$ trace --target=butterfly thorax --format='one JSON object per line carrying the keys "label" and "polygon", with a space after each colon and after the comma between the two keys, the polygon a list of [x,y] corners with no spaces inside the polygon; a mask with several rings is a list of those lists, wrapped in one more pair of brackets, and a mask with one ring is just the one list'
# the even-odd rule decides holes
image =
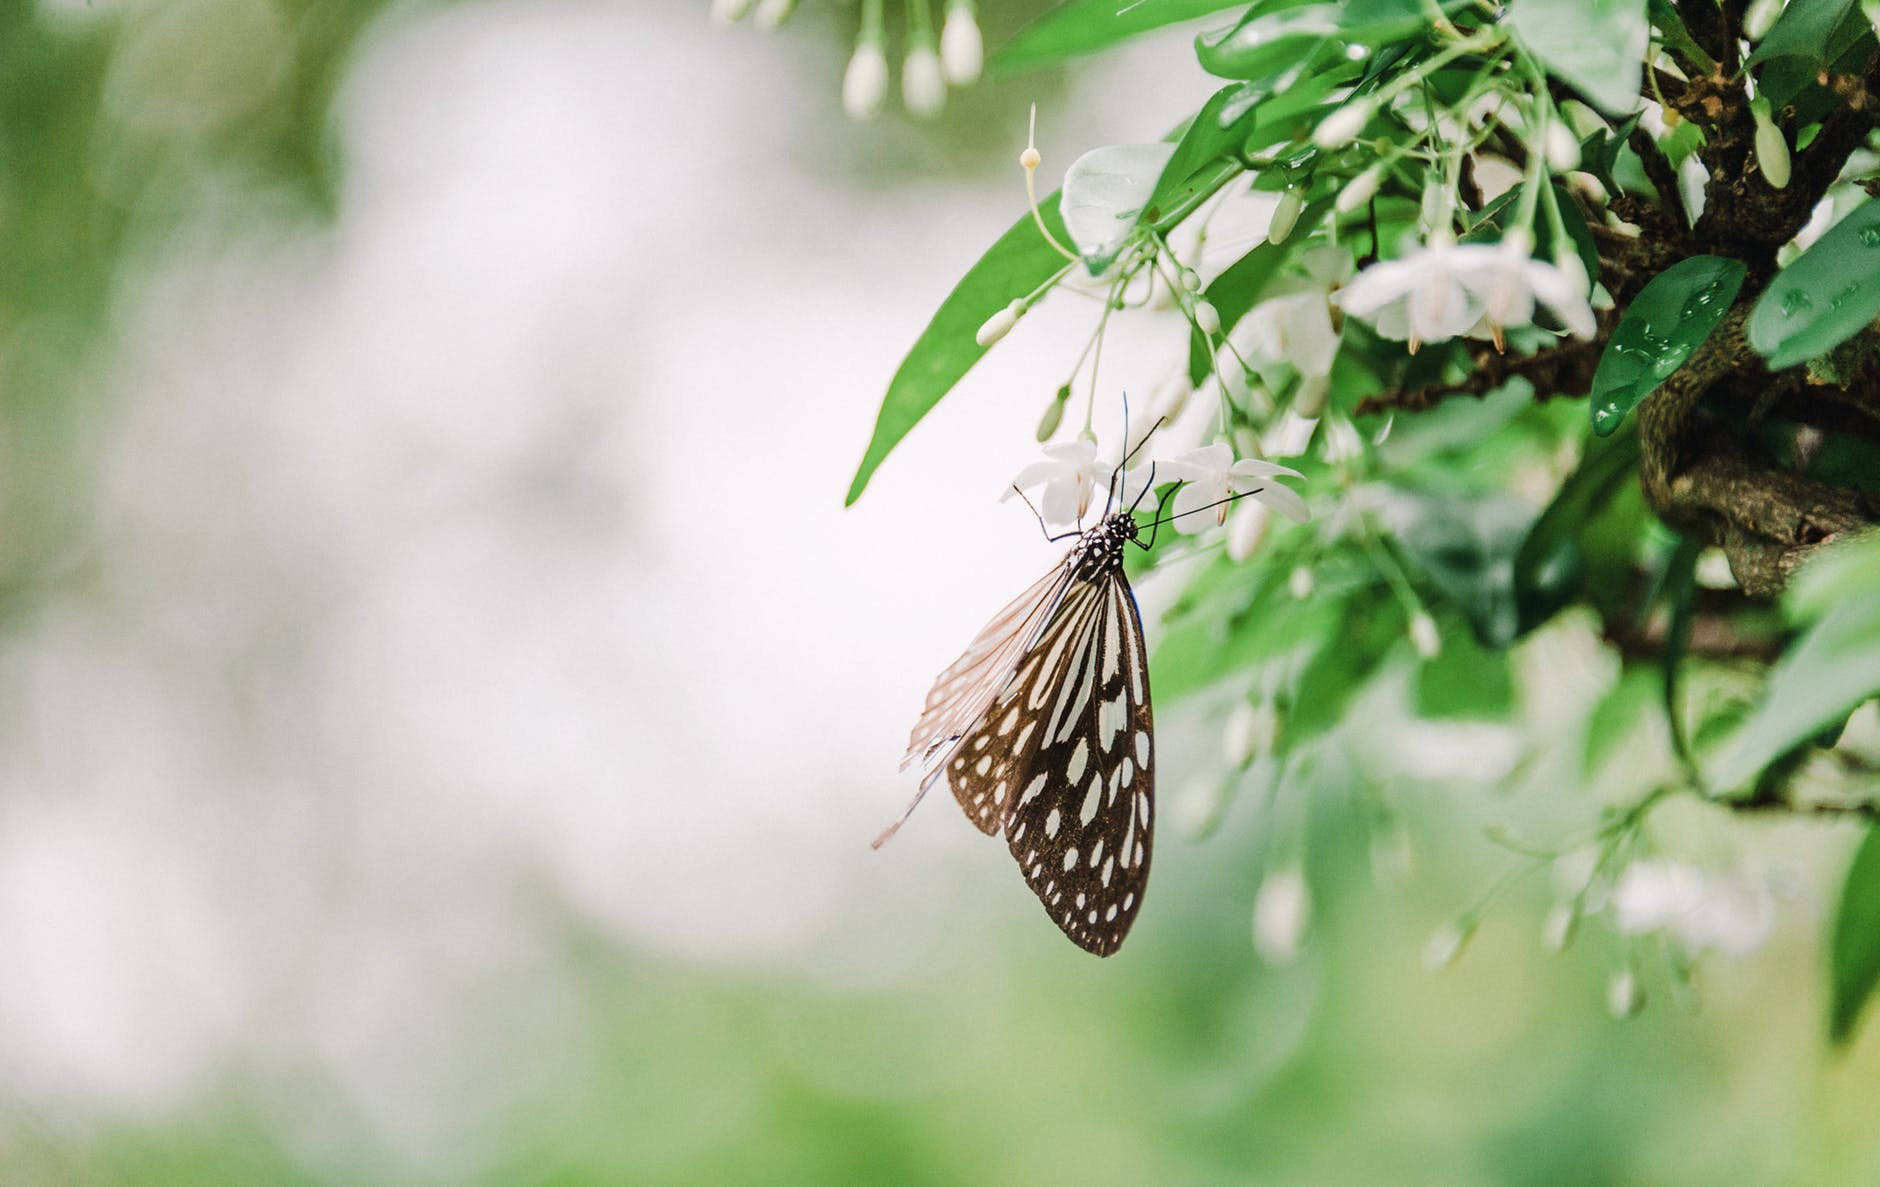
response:
{"label": "butterfly thorax", "polygon": [[1133,515],[1126,511],[1116,511],[1081,535],[1069,557],[1074,576],[1084,580],[1094,580],[1122,568],[1125,544],[1138,539],[1138,526]]}

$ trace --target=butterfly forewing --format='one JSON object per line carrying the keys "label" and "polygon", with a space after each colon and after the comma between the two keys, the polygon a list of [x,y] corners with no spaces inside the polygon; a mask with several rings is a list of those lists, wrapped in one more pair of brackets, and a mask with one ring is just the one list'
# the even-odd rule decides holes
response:
{"label": "butterfly forewing", "polygon": [[[1048,694],[1037,707],[1037,738],[1020,755],[1015,800],[1004,818],[1007,841],[1031,888],[1066,935],[1085,949],[1105,956],[1118,949],[1140,909],[1150,863],[1153,813],[1153,733],[1145,647],[1135,600],[1119,567],[1092,582],[1080,582],[1065,599],[1067,608],[1079,592],[1090,590],[1089,606],[1073,620],[1066,614],[1067,656],[1061,673],[1040,685]],[[1033,653],[1045,651],[1059,624],[1055,619]]]}

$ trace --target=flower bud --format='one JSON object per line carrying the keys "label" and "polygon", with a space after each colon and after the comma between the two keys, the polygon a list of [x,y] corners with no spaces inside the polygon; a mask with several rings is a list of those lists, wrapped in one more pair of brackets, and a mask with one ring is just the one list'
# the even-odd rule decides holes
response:
{"label": "flower bud", "polygon": [[1311,568],[1302,565],[1294,568],[1289,575],[1288,583],[1290,592],[1295,599],[1303,600],[1311,596],[1315,588],[1315,579]]}
{"label": "flower bud", "polygon": [[1580,145],[1564,122],[1556,118],[1548,121],[1543,137],[1543,149],[1548,164],[1556,172],[1565,173],[1577,169],[1581,160]]}
{"label": "flower bud", "polygon": [[1450,966],[1458,958],[1475,930],[1476,923],[1473,918],[1466,916],[1441,927],[1431,936],[1424,949],[1423,960],[1426,968],[1436,970]]}
{"label": "flower bud", "polygon": [[847,66],[843,84],[842,101],[845,112],[853,119],[867,120],[878,112],[885,97],[888,84],[888,63],[878,39],[865,37],[857,46]]}
{"label": "flower bud", "polygon": [[728,24],[742,20],[752,9],[754,0],[713,0],[710,11],[712,20],[717,23]]}
{"label": "flower bud", "polygon": [[1282,193],[1271,216],[1267,232],[1267,242],[1276,245],[1286,242],[1294,230],[1303,207],[1303,196],[1298,188],[1289,188]]}
{"label": "flower bud", "polygon": [[1615,1019],[1625,1020],[1636,1016],[1644,1006],[1644,995],[1635,973],[1629,967],[1613,975],[1607,986],[1607,1008]]}
{"label": "flower bud", "polygon": [[1036,433],[1036,440],[1041,443],[1048,441],[1059,428],[1070,392],[1069,383],[1060,387],[1041,418]]}
{"label": "flower bud", "polygon": [[794,11],[797,0],[758,0],[755,18],[758,25],[768,30],[774,30],[780,27]]}
{"label": "flower bud", "polygon": [[1420,611],[1412,616],[1409,626],[1411,639],[1418,654],[1426,661],[1435,659],[1440,655],[1442,648],[1440,633],[1436,623],[1427,613]]}
{"label": "flower bud", "polygon": [[947,13],[940,38],[940,55],[946,80],[956,86],[967,86],[979,79],[983,65],[983,45],[981,33],[969,4],[953,4]]}
{"label": "flower bud", "polygon": [[1446,232],[1450,230],[1451,204],[1446,185],[1434,174],[1422,192],[1419,209],[1419,220],[1427,232]]}
{"label": "flower bud", "polygon": [[1041,155],[1035,146],[1029,146],[1021,152],[1019,159],[1021,166],[1029,170],[1034,169],[1041,163]]}
{"label": "flower bud", "polygon": [[1236,562],[1244,561],[1256,554],[1271,524],[1271,510],[1266,504],[1256,499],[1239,500],[1237,510],[1231,515],[1227,530],[1226,550],[1230,559]]}
{"label": "flower bud", "polygon": [[1321,121],[1313,131],[1312,142],[1320,149],[1331,150],[1340,148],[1350,143],[1362,132],[1374,113],[1374,105],[1369,99],[1355,99],[1348,102]]}
{"label": "flower bud", "polygon": [[1768,101],[1760,98],[1751,103],[1751,112],[1755,125],[1754,145],[1759,169],[1770,186],[1776,189],[1784,189],[1790,180],[1791,166],[1789,147],[1781,131],[1772,121]]}
{"label": "flower bud", "polygon": [[1191,293],[1198,292],[1201,286],[1198,274],[1191,268],[1184,267],[1180,269],[1178,278],[1182,288]]}
{"label": "flower bud", "polygon": [[919,118],[930,118],[937,115],[945,106],[946,86],[939,57],[929,33],[925,38],[912,38],[902,69],[902,100],[909,113]]}
{"label": "flower bud", "polygon": [[1564,950],[1577,926],[1578,914],[1571,904],[1561,903],[1551,909],[1543,922],[1542,931],[1542,941],[1546,951],[1558,953]]}
{"label": "flower bud", "polygon": [[1252,926],[1253,940],[1256,950],[1264,959],[1277,964],[1291,963],[1300,950],[1310,917],[1310,893],[1301,869],[1294,865],[1271,873],[1263,881],[1255,899]]}
{"label": "flower bud", "polygon": [[1221,326],[1219,313],[1209,301],[1203,299],[1195,302],[1193,309],[1194,320],[1203,333],[1211,336],[1219,333]]}
{"label": "flower bud", "polygon": [[1761,41],[1783,13],[1785,0],[1753,0],[1743,18],[1743,35],[1751,42]]}
{"label": "flower bud", "polygon": [[1198,842],[1213,834],[1225,813],[1231,781],[1217,773],[1202,773],[1194,776],[1178,789],[1171,807],[1172,822],[1180,834]]}
{"label": "flower bud", "polygon": [[1375,196],[1383,180],[1384,168],[1381,163],[1370,167],[1353,179],[1339,194],[1335,202],[1337,213],[1349,214],[1361,209]]}
{"label": "flower bud", "polygon": [[1244,768],[1252,762],[1258,749],[1261,726],[1259,710],[1248,701],[1240,701],[1229,714],[1223,725],[1222,742],[1224,759],[1229,766],[1238,769]]}
{"label": "flower bud", "polygon": [[987,319],[979,328],[974,338],[981,348],[989,348],[1007,335],[1026,310],[1026,305],[1023,299],[1016,299]]}

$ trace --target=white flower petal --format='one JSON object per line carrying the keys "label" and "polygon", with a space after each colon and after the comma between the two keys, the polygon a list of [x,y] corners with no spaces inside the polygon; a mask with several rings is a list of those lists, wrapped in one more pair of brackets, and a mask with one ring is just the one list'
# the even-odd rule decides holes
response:
{"label": "white flower petal", "polygon": [[1296,523],[1304,523],[1310,520],[1310,513],[1302,497],[1290,488],[1277,481],[1273,481],[1248,496],[1282,513]]}

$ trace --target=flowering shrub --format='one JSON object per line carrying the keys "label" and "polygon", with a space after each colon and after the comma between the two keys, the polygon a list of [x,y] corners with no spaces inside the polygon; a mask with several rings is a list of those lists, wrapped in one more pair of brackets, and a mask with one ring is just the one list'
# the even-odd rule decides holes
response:
{"label": "flowering shrub", "polygon": [[[1523,870],[1585,857],[1548,922],[1549,945],[1564,945],[1584,918],[1663,941],[1674,978],[1701,952],[1754,949],[1788,909],[1760,873],[1653,858],[1646,825],[1666,802],[1695,799],[1726,813],[1818,810],[1872,822],[1880,757],[1880,544],[1863,539],[1880,517],[1880,210],[1873,135],[1880,122],[1880,53],[1868,4],[1696,0],[1341,0],[1244,4],[1065,4],[991,57],[1014,69],[1105,46],[1157,24],[1234,8],[1194,40],[1196,64],[1223,85],[1160,143],[1097,146],[1072,161],[1056,194],[1037,195],[1038,147],[1022,157],[1030,205],[949,294],[890,384],[849,497],[987,349],[1022,338],[1023,314],[1072,280],[1098,289],[1092,344],[1120,317],[1161,317],[1186,358],[1136,414],[1137,440],[1101,443],[1096,425],[1122,422],[1089,349],[1045,404],[1038,435],[1049,457],[1018,477],[1056,523],[1080,522],[1105,495],[1116,459],[1135,454],[1123,487],[1153,483],[1178,519],[1147,564],[1192,557],[1155,654],[1157,694],[1223,720],[1229,767],[1178,814],[1201,831],[1256,764],[1276,792],[1360,744],[1352,706],[1407,682],[1412,711],[1434,724],[1492,724],[1513,741],[1493,777],[1514,785],[1560,745],[1561,728],[1526,707],[1561,696],[1540,656],[1577,639],[1606,666],[1603,687],[1575,703],[1576,780],[1604,804],[1590,833],[1510,847]],[[1844,885],[1834,948],[1834,1033],[1843,1034],[1880,972],[1880,861],[1871,838]],[[1253,916],[1257,948],[1284,960],[1303,942],[1311,902],[1297,853],[1269,873]],[[872,110],[886,82],[866,4],[849,110]],[[1609,985],[1615,1015],[1641,1008],[1646,972],[1628,957]],[[1483,908],[1475,906],[1430,941],[1432,964],[1461,956]],[[1254,244],[1211,243],[1205,229],[1226,212],[1266,219]],[[1360,785],[1415,772],[1407,751],[1369,758]],[[914,79],[911,24],[907,107],[938,105]],[[1387,805],[1376,814],[1384,848],[1400,847]]]}

